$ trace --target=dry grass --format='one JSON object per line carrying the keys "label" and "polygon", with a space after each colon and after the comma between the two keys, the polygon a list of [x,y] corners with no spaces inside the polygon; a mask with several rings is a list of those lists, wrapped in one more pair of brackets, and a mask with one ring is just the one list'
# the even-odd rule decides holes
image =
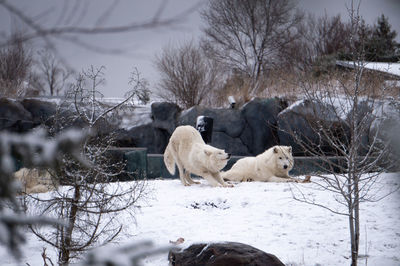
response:
{"label": "dry grass", "polygon": [[235,76],[229,79],[221,89],[213,92],[210,103],[211,106],[225,107],[229,104],[227,98],[231,95],[235,97],[237,107],[241,106],[255,97],[267,98],[278,97],[284,98],[290,103],[299,99],[307,93],[329,93],[339,95],[345,95],[354,94],[354,90],[359,90],[357,95],[375,99],[386,97],[398,98],[400,95],[400,88],[393,83],[387,82],[388,77],[375,72],[365,70],[359,87],[354,86],[356,83],[354,71],[333,70],[323,75],[316,77],[311,74],[307,75],[291,72],[287,72],[280,70],[270,72],[268,78],[259,83],[259,87],[258,91],[253,92],[251,83],[249,79],[245,79]]}

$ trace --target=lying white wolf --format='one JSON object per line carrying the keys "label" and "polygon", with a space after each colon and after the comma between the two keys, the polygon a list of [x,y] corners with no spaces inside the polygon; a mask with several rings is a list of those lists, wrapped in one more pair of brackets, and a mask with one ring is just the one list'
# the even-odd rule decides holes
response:
{"label": "lying white wolf", "polygon": [[253,181],[276,182],[297,182],[297,180],[289,176],[288,172],[293,168],[294,162],[292,155],[292,148],[289,146],[275,146],[265,151],[265,152],[254,157],[246,157],[239,160],[235,163],[229,171],[221,173],[222,178],[226,180],[237,181],[241,182],[244,181]]}
{"label": "lying white wolf", "polygon": [[220,171],[226,164],[230,157],[230,155],[223,150],[205,144],[199,132],[193,126],[178,126],[171,136],[168,144],[164,153],[164,162],[168,170],[172,175],[175,174],[175,164],[177,165],[179,172],[180,179],[183,185],[187,186],[200,183],[192,180],[190,176],[191,173],[202,177],[208,181],[213,186],[233,186],[223,181],[223,180],[220,176]]}
{"label": "lying white wolf", "polygon": [[59,184],[56,180],[52,178],[50,174],[47,170],[32,168],[34,169],[22,168],[14,173],[15,178],[21,183],[22,187],[20,192],[23,192],[27,194],[38,193],[44,193],[52,190],[56,190]]}

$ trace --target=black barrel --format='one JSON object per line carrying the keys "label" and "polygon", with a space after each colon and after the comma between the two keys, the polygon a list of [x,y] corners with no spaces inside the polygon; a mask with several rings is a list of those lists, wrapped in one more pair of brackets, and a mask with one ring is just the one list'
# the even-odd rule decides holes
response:
{"label": "black barrel", "polygon": [[212,139],[213,119],[213,118],[206,116],[198,116],[197,119],[196,124],[196,128],[200,133],[205,143],[210,143]]}

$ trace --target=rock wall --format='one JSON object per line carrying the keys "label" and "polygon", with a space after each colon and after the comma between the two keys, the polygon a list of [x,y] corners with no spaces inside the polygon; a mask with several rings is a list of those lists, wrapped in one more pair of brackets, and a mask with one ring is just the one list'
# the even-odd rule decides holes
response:
{"label": "rock wall", "polygon": [[[120,128],[125,120],[121,115],[116,121],[103,121],[98,132],[115,132],[116,138],[116,146],[123,147],[146,147],[148,154],[163,154],[170,137],[176,127],[182,125],[196,125],[197,116],[208,116],[213,118],[213,128],[211,145],[221,148],[234,155],[243,156],[253,156],[261,153],[273,145],[291,145],[295,156],[302,156],[307,155],[293,136],[293,132],[301,139],[326,151],[334,153],[334,149],[310,126],[317,118],[326,125],[344,140],[348,139],[347,121],[351,119],[344,114],[341,119],[336,115],[334,106],[324,103],[305,100],[297,102],[289,106],[285,100],[278,98],[264,99],[256,98],[238,109],[219,109],[196,106],[186,110],[182,110],[175,104],[163,102],[153,102],[145,119],[132,110],[131,115],[139,118],[129,120],[136,122],[128,127]],[[54,103],[34,99],[14,100],[0,97],[0,130],[7,130],[15,132],[25,132],[39,125],[50,125],[60,121],[53,118],[58,106]],[[358,119],[369,117],[362,122],[371,125],[363,134],[360,140],[364,147],[368,145],[374,135],[379,135],[382,139],[397,136],[400,113],[400,104],[381,103],[392,115],[381,114],[369,109],[369,104],[360,103],[360,114]],[[129,111],[125,111],[123,116],[130,115]],[[82,126],[78,121],[74,126]],[[138,119],[141,123],[137,124]]]}
{"label": "rock wall", "polygon": [[151,112],[152,122],[132,128],[126,131],[120,131],[118,138],[118,142],[120,146],[128,145],[138,147],[148,147],[148,153],[163,153],[170,137],[176,127],[182,125],[190,125],[195,127],[198,116],[207,116],[213,118],[213,126],[212,139],[210,144],[216,147],[224,149],[231,154],[245,156],[259,154],[274,145],[279,144],[277,122],[278,115],[287,105],[286,101],[276,98],[271,99],[255,99],[239,109],[216,109],[200,106],[196,106],[186,110],[180,110],[176,105],[169,103],[153,103],[151,106]]}

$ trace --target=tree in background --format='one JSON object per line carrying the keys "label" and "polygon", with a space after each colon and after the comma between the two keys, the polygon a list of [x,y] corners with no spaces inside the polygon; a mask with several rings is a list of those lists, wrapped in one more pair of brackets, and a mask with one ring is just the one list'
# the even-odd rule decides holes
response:
{"label": "tree in background", "polygon": [[[171,15],[165,14],[168,3],[162,0],[154,9],[153,15],[146,20],[138,20],[134,17],[130,18],[119,24],[112,23],[110,18],[114,17],[118,6],[117,0],[102,8],[98,6],[93,9],[93,5],[98,5],[97,2],[61,1],[51,6],[52,13],[46,10],[38,10],[35,15],[31,10],[24,10],[16,1],[0,0],[0,10],[20,29],[24,29],[18,36],[18,41],[23,46],[29,44],[45,47],[52,58],[45,56],[42,60],[44,79],[41,73],[26,73],[26,69],[21,68],[22,64],[31,63],[31,59],[23,61],[18,61],[21,57],[21,50],[17,53],[13,52],[9,54],[8,58],[15,57],[11,60],[5,61],[4,54],[16,49],[15,33],[5,31],[0,34],[0,95],[14,95],[18,96],[25,95],[20,87],[23,82],[20,75],[24,75],[29,83],[30,95],[37,95],[44,90],[32,91],[44,85],[49,86],[49,91],[51,95],[57,94],[57,91],[72,68],[69,65],[68,59],[61,55],[59,49],[60,44],[73,46],[85,49],[92,52],[114,54],[122,54],[128,52],[120,47],[110,47],[109,43],[101,42],[95,42],[90,36],[122,35],[143,30],[164,29],[184,22],[190,14],[197,10],[201,3],[196,3],[179,13]],[[2,66],[4,61],[8,64],[7,69]],[[10,71],[8,69],[18,67],[17,71]],[[13,84],[9,85],[11,79]]]}
{"label": "tree in background", "polygon": [[[360,221],[361,213],[360,204],[369,201],[376,201],[388,195],[377,195],[371,193],[371,187],[379,185],[379,174],[399,166],[399,156],[394,153],[394,132],[398,131],[398,120],[400,109],[397,103],[391,100],[388,94],[390,88],[386,86],[379,87],[379,94],[374,93],[374,87],[376,76],[367,74],[365,67],[365,51],[359,46],[352,46],[353,65],[354,69],[348,72],[336,73],[334,81],[330,78],[320,79],[309,79],[307,74],[303,73],[299,76],[299,80],[303,80],[302,87],[306,103],[311,103],[308,112],[300,116],[308,123],[315,140],[311,140],[301,132],[297,131],[289,124],[284,125],[285,130],[308,155],[316,157],[320,160],[316,166],[322,171],[316,173],[313,181],[321,190],[328,190],[336,194],[332,200],[338,201],[343,207],[339,209],[330,209],[322,202],[316,202],[312,196],[303,194],[300,187],[293,190],[295,199],[328,209],[334,213],[348,217],[351,261],[351,265],[356,266],[358,262],[361,230]],[[358,38],[362,21],[357,10],[350,9],[350,38]],[[393,191],[400,188],[393,186]],[[329,146],[329,151],[325,148]]]}
{"label": "tree in background", "polygon": [[66,68],[56,57],[51,51],[47,50],[43,50],[38,53],[39,58],[36,64],[38,71],[37,76],[38,74],[39,80],[37,84],[41,89],[47,91],[50,96],[58,96],[65,87],[67,81],[70,77],[72,73],[72,70]]}
{"label": "tree in background", "polygon": [[141,181],[130,182],[123,185],[116,178],[124,172],[125,162],[112,162],[108,151],[114,142],[113,133],[108,129],[107,122],[115,110],[132,99],[136,95],[133,91],[125,100],[111,107],[102,106],[101,94],[96,90],[104,81],[102,67],[97,69],[92,67],[78,76],[76,83],[67,94],[67,100],[61,105],[60,116],[55,119],[56,123],[51,129],[51,133],[73,126],[85,127],[95,132],[82,145],[82,153],[91,165],[90,169],[83,166],[78,161],[68,156],[62,157],[63,165],[55,171],[49,168],[49,171],[53,177],[58,179],[65,186],[58,190],[51,193],[50,197],[44,198],[39,195],[26,195],[26,204],[29,213],[53,217],[59,220],[67,221],[67,227],[59,226],[52,231],[44,230],[35,226],[29,226],[33,233],[41,240],[57,249],[58,255],[58,263],[65,266],[81,254],[95,246],[104,245],[115,240],[123,232],[123,221],[118,220],[118,214],[122,211],[130,213],[133,221],[134,205],[145,192],[145,183]]}
{"label": "tree in background", "polygon": [[[132,100],[136,98],[139,102],[143,104],[147,104],[150,100],[151,90],[148,88],[149,84],[147,80],[143,78],[141,78],[139,70],[135,67],[131,73],[131,76],[129,81],[128,84],[133,87],[125,94],[126,99],[127,98],[132,99]],[[135,97],[130,97],[128,96],[132,95]],[[133,101],[132,104],[136,104]]]}
{"label": "tree in background", "polygon": [[[59,60],[61,57],[58,50],[57,43],[68,43],[92,51],[104,53],[123,52],[92,41],[88,36],[105,36],[115,34],[130,34],[136,31],[166,28],[184,21],[191,13],[195,11],[199,4],[194,5],[180,13],[172,16],[164,16],[166,5],[164,1],[154,8],[154,16],[144,21],[135,21],[136,17],[119,25],[111,25],[107,23],[117,4],[115,0],[101,11],[95,8],[96,16],[87,25],[87,11],[92,10],[85,1],[63,1],[63,5],[51,9],[51,13],[46,9],[40,10],[34,15],[31,10],[24,10],[12,1],[0,0],[0,8],[3,14],[8,14],[18,29],[23,27],[26,31],[17,39],[23,47],[33,41],[41,46],[46,46]],[[15,184],[12,180],[11,171],[16,169],[6,169],[7,175],[0,171],[0,232],[0,240],[13,248],[23,240],[21,235],[15,233],[17,227],[25,227],[29,224],[36,223],[46,223],[45,218],[30,220],[23,215],[13,215],[9,202],[16,203],[14,195],[15,189]],[[9,78],[9,75],[14,75],[18,72],[21,76],[26,77],[24,68],[18,68],[18,71],[6,72],[0,74],[0,95],[17,96],[24,94],[19,89],[24,79]],[[38,142],[24,143],[25,138],[18,135],[15,139],[22,142],[22,146],[30,151],[36,151],[35,156],[23,149],[23,155],[27,158],[37,158],[37,151],[47,151],[49,147],[45,138],[33,139]],[[67,139],[63,138],[60,146],[51,146],[57,148],[53,154],[47,153],[52,158],[46,158],[51,160],[60,158],[57,154],[70,151],[81,146],[77,134]],[[13,49],[15,42],[13,33],[3,32],[0,36],[0,72],[4,69],[8,70],[8,65],[3,69],[3,55],[6,54],[8,59],[8,51]],[[9,134],[0,134],[1,168],[10,163],[9,157],[5,156],[10,150],[2,150],[8,147],[5,143],[9,142]],[[21,81],[15,87],[4,86],[3,81],[7,82],[15,80]],[[27,76],[30,80],[35,82],[39,79],[37,76],[31,77]],[[66,158],[73,159],[75,152]],[[58,236],[64,235],[64,231],[60,230]],[[14,59],[6,61],[13,63],[18,62]],[[20,52],[16,52],[16,56],[20,57]],[[61,210],[66,210],[66,204]],[[11,242],[7,243],[9,235]],[[32,136],[25,136],[31,140]],[[50,17],[57,20],[46,19]],[[49,25],[49,21],[55,22]],[[54,144],[53,138],[50,144]],[[26,165],[34,167],[38,165]],[[70,201],[69,206],[74,205]],[[70,232],[71,226],[67,231]],[[75,252],[73,249],[68,251]]]}
{"label": "tree in background", "polygon": [[180,46],[176,47],[168,46],[164,48],[161,55],[156,57],[155,64],[161,76],[158,95],[163,99],[176,103],[185,109],[205,102],[210,96],[211,91],[217,88],[220,75],[218,66],[216,61],[210,60],[205,56],[203,50],[192,42],[187,42]]}
{"label": "tree in background", "polygon": [[284,48],[298,37],[295,27],[300,21],[302,17],[300,13],[296,11],[293,1],[288,0],[276,1],[264,0],[244,1],[236,0],[232,1],[228,0],[211,0],[206,8],[201,14],[206,26],[204,30],[206,37],[203,43],[209,57],[223,63],[228,71],[232,70],[249,80],[250,86],[249,94],[254,94],[258,92],[261,87],[262,80],[268,76],[268,71],[281,63]]}
{"label": "tree in background", "polygon": [[400,56],[398,53],[397,58],[391,59],[396,55],[396,51],[399,47],[399,45],[395,39],[397,35],[396,31],[392,30],[387,17],[382,14],[377,20],[377,24],[373,26],[372,35],[366,44],[366,59],[369,61],[382,61],[393,60],[398,61]]}
{"label": "tree in background", "polygon": [[27,85],[29,78],[33,62],[32,61],[32,56],[30,52],[27,48],[27,44],[21,40],[20,34],[14,33],[11,38],[9,42],[6,46],[0,47],[0,96],[16,97],[25,96],[27,89]]}
{"label": "tree in background", "polygon": [[286,59],[290,60],[286,63],[288,69],[299,69],[302,71],[312,71],[314,75],[318,76],[331,70],[334,68],[336,59],[338,54],[346,52],[349,46],[350,27],[348,23],[342,22],[340,15],[329,17],[326,13],[324,16],[317,18],[313,15],[309,14],[302,21],[298,26],[299,38],[295,40],[288,46]]}

